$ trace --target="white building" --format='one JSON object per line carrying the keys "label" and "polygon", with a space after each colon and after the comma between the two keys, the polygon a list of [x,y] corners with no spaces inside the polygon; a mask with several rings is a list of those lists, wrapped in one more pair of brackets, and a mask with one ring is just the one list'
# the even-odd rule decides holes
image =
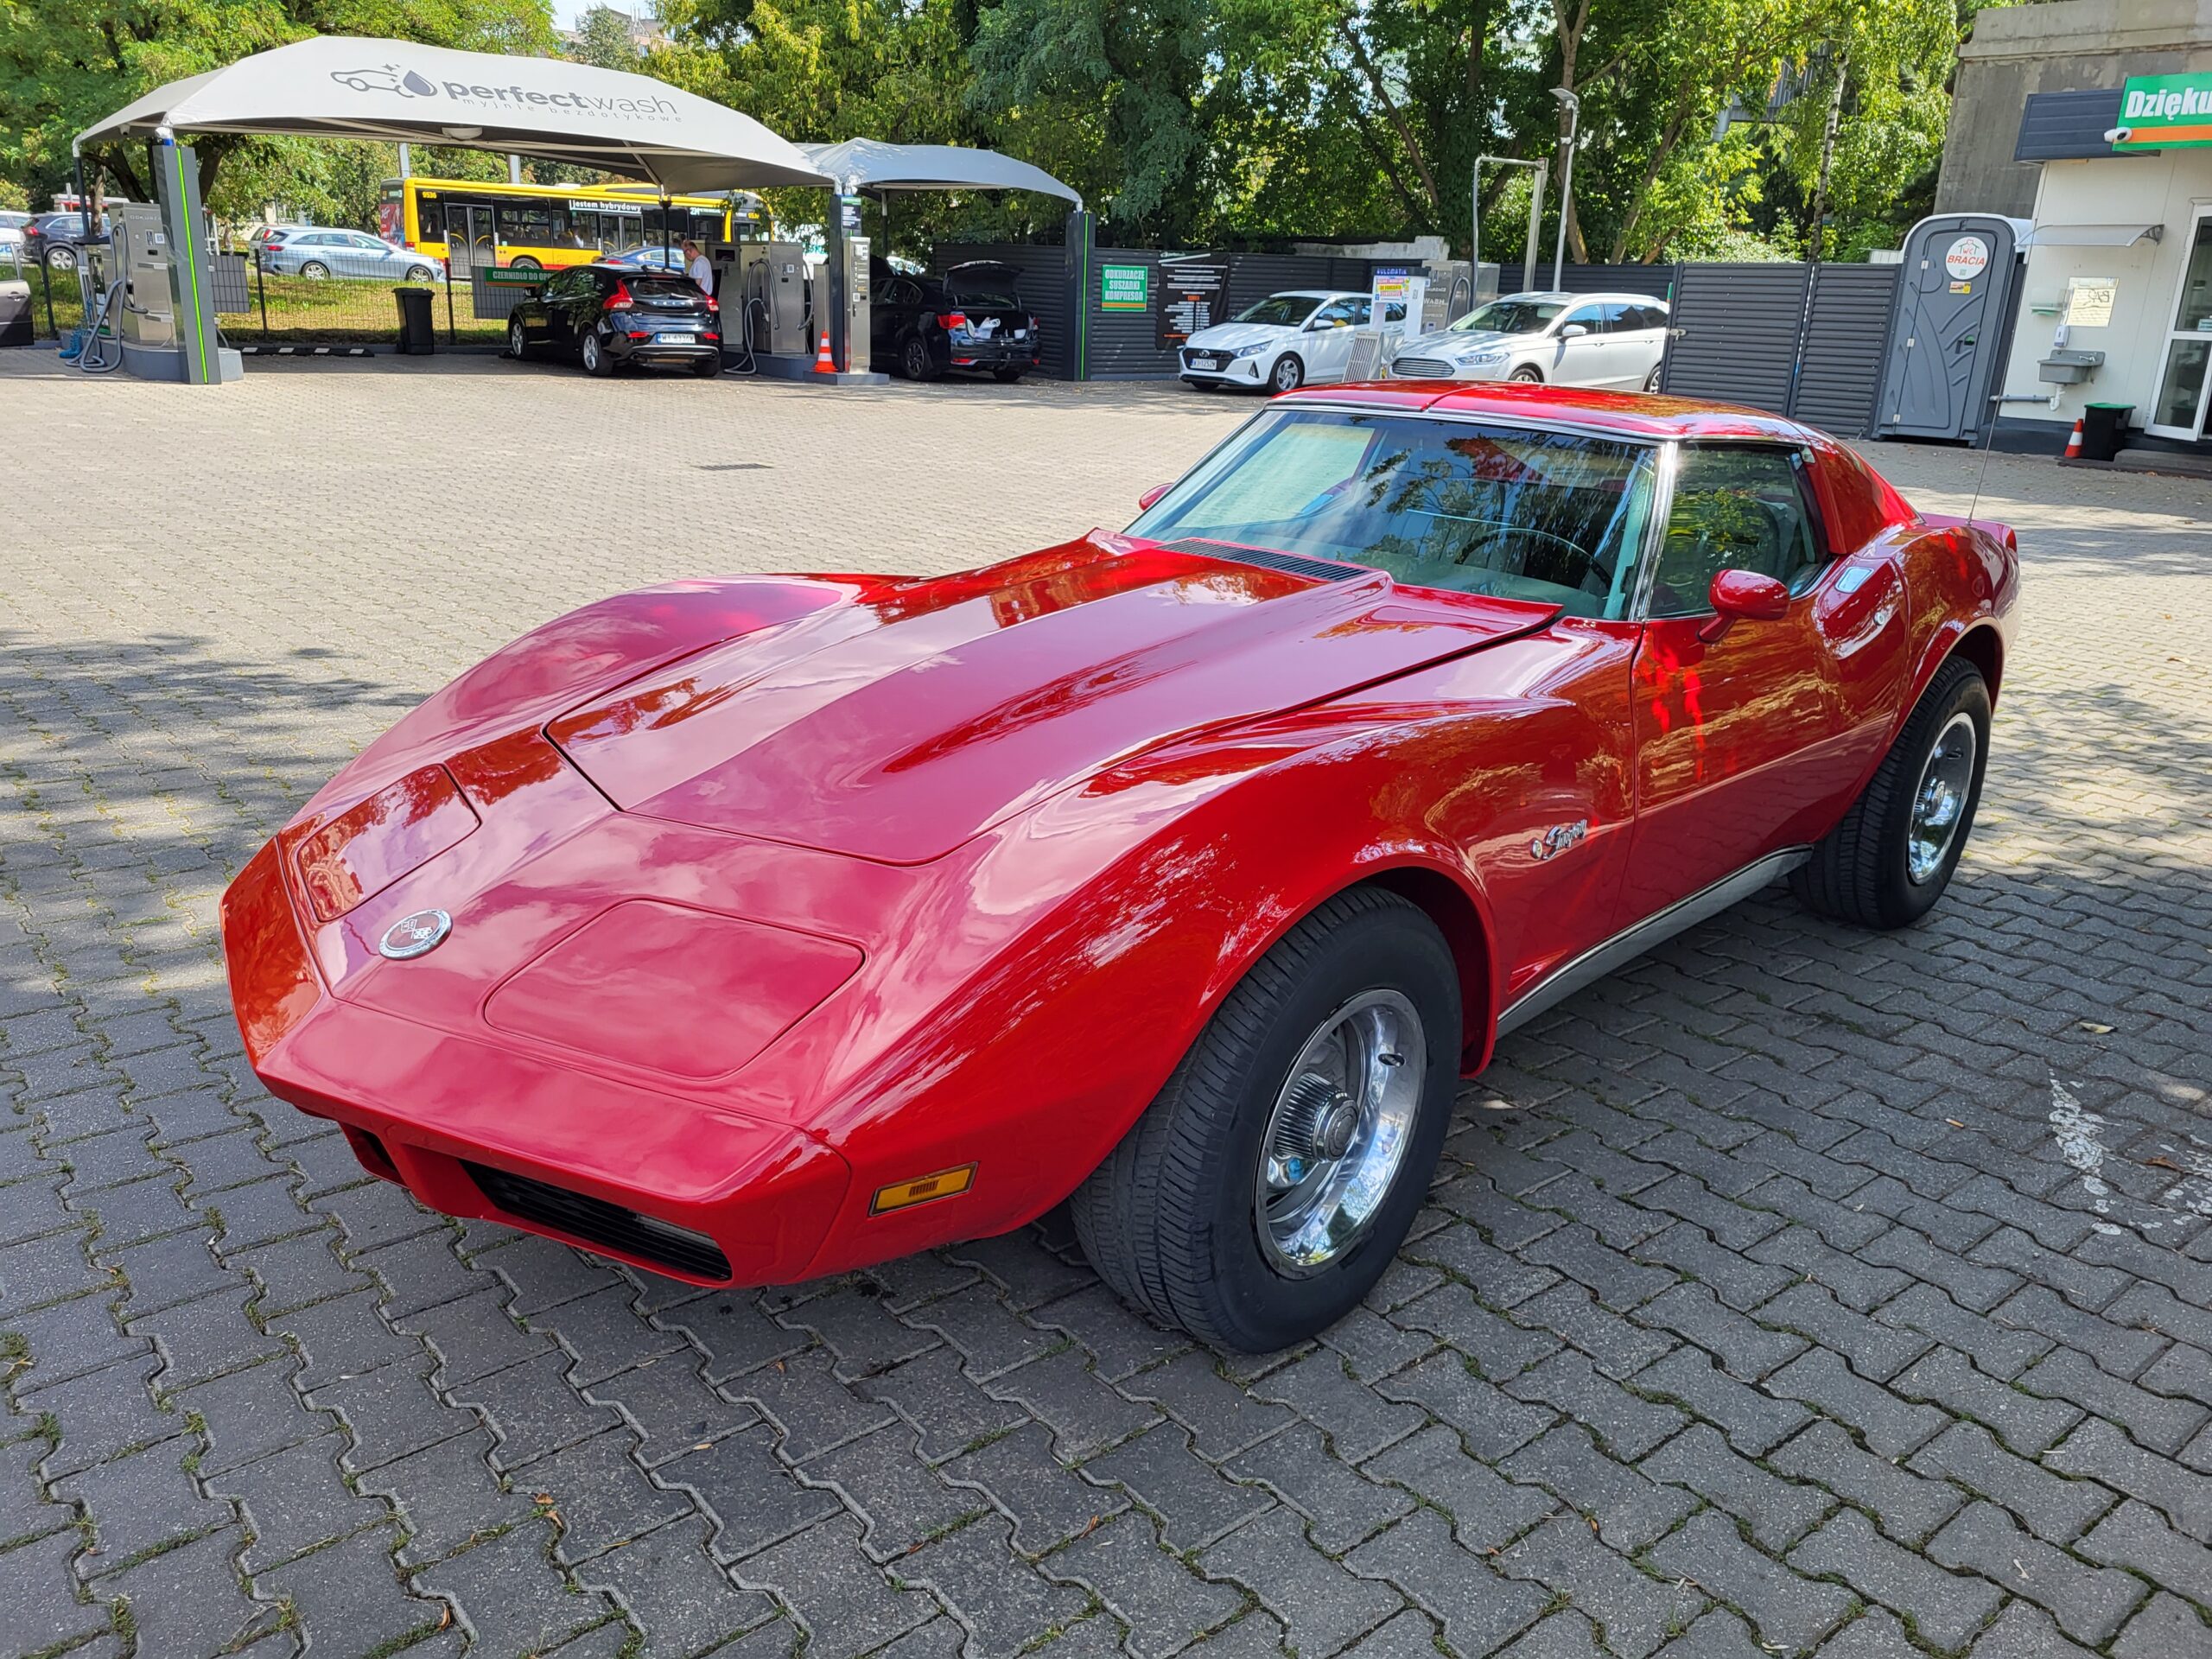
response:
{"label": "white building", "polygon": [[[1938,210],[2026,213],[2034,222],[2004,391],[2013,399],[2055,394],[2050,402],[2008,401],[1998,438],[2002,446],[2056,451],[2089,403],[2131,404],[2129,442],[2141,448],[2212,451],[2206,439],[2212,377],[2212,0],[2054,0],[2046,3],[1983,10],[1962,53],[1938,194]],[[2042,365],[2058,349],[2104,353],[2082,383],[2051,385]]]}

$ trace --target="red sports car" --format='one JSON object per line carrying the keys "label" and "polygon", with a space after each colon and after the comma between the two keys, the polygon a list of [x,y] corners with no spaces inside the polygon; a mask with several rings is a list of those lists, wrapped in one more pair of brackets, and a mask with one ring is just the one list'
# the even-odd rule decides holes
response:
{"label": "red sports car", "polygon": [[1780,877],[1823,913],[1878,929],[1915,921],[1949,882],[1972,826],[2019,575],[2008,529],[1918,514],[1849,449],[1788,420],[1678,400],[1510,385],[1436,389],[1392,384],[1279,398],[1163,492],[1131,526],[942,579],[828,575],[682,581],[590,606],[527,634],[431,697],[342,771],[238,876],[222,907],[232,993],[254,1067],[275,1095],[342,1125],[364,1166],[452,1214],[494,1217],[700,1283],[791,1282],[1020,1225],[1065,1200],[1097,1270],[1133,1303],[1230,1349],[1279,1348],[1342,1316],[1386,1268],[1424,1196],[1460,1077],[1481,1070],[1499,1036],[1658,941]]}

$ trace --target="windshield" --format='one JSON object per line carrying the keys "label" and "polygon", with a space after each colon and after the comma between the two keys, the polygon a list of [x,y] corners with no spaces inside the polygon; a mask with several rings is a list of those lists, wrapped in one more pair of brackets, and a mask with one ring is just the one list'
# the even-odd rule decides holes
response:
{"label": "windshield", "polygon": [[1238,315],[1235,321],[1292,327],[1301,325],[1319,302],[1316,296],[1306,295],[1277,295],[1258,302]]}
{"label": "windshield", "polygon": [[696,300],[702,297],[702,290],[686,276],[645,275],[626,276],[626,284],[633,296],[658,299],[671,298]]}
{"label": "windshield", "polygon": [[1485,331],[1510,334],[1532,334],[1538,332],[1565,308],[1565,302],[1510,299],[1492,302],[1450,324],[1454,332]]}
{"label": "windshield", "polygon": [[1618,619],[1626,615],[1634,559],[1651,511],[1655,451],[1646,445],[1498,424],[1319,410],[1283,410],[1263,415],[1219,448],[1129,528],[1132,534],[1165,542],[1190,537],[1336,559],[1383,569],[1402,583],[1560,605],[1573,615]]}

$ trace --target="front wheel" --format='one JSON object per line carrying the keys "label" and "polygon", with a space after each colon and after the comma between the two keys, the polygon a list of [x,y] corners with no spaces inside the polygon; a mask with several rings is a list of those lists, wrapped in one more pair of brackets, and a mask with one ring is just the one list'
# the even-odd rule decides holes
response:
{"label": "front wheel", "polygon": [[1525,365],[1514,370],[1508,378],[1513,381],[1523,383],[1541,383],[1543,378],[1540,371],[1533,366]]}
{"label": "front wheel", "polygon": [[1275,364],[1270,373],[1268,383],[1271,391],[1280,394],[1295,391],[1305,383],[1306,372],[1304,363],[1295,353],[1285,353]]}
{"label": "front wheel", "polygon": [[406,280],[411,283],[428,283],[434,280],[435,274],[430,267],[417,264],[410,267],[408,271]]}
{"label": "front wheel", "polygon": [[1393,1261],[1426,1192],[1450,1117],[1460,1047],[1461,1009],[1455,961],[1434,924],[1411,903],[1377,888],[1360,887],[1331,899],[1294,926],[1231,991],[1137,1123],[1070,1201],[1084,1253],[1108,1284],[1132,1303],[1223,1348],[1270,1352],[1315,1335],[1350,1313]]}
{"label": "front wheel", "polygon": [[520,319],[511,319],[507,334],[506,354],[512,359],[521,360],[527,358],[529,352],[524,327]]}
{"label": "front wheel", "polygon": [[1793,892],[1815,912],[1866,927],[1889,930],[1909,925],[1928,913],[1948,887],[1970,836],[1986,768],[1991,707],[1986,684],[1974,664],[1955,656],[1940,668],[1872,778],[1834,830],[1815,845],[1811,860],[1790,876]]}

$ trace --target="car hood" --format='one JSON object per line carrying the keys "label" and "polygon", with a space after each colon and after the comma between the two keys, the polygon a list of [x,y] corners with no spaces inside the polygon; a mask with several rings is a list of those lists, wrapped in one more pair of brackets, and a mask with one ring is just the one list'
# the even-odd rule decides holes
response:
{"label": "car hood", "polygon": [[1237,563],[1236,550],[1215,544],[1221,556],[1101,535],[995,567],[943,579],[852,586],[835,601],[694,653],[570,709],[545,725],[547,735],[623,811],[897,864],[921,863],[946,854],[993,824],[1141,750],[1197,731],[1299,707],[1543,626],[1554,612],[1503,601],[1421,601],[1379,573],[1262,554],[1260,559],[1306,567],[1300,573]]}
{"label": "car hood", "polygon": [[1230,322],[1199,330],[1189,336],[1185,343],[1189,347],[1211,350],[1232,350],[1243,346],[1272,343],[1290,339],[1300,331],[1289,326],[1249,322]]}
{"label": "car hood", "polygon": [[1396,355],[1425,355],[1453,358],[1488,350],[1506,350],[1538,342],[1543,337],[1532,334],[1510,334],[1493,330],[1452,331],[1448,329],[1425,334],[1410,339],[1400,347]]}

